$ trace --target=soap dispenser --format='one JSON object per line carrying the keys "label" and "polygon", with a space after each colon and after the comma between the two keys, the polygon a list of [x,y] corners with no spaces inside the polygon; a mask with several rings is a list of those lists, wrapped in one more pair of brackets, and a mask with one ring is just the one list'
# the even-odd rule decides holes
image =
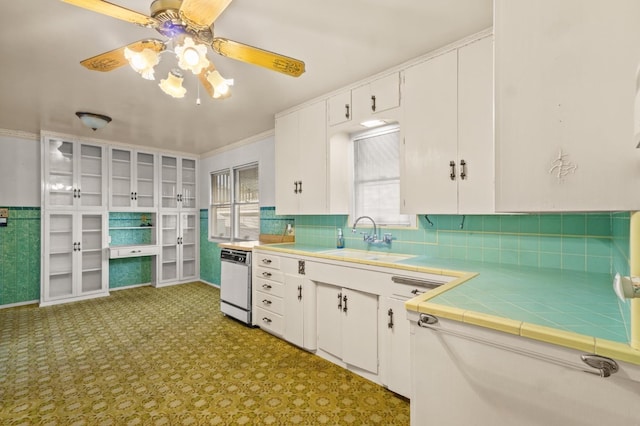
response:
{"label": "soap dispenser", "polygon": [[336,248],[341,249],[345,247],[344,239],[343,235],[342,228],[338,228],[338,232]]}

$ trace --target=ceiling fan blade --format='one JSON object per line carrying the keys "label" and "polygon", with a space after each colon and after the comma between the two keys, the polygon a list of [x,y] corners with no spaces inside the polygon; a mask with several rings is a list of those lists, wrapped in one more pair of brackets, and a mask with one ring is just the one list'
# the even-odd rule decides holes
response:
{"label": "ceiling fan blade", "polygon": [[142,40],[130,44],[101,54],[84,60],[79,63],[90,70],[96,71],[107,72],[128,64],[128,62],[125,58],[124,53],[125,48],[128,48],[137,52],[139,52],[146,48],[159,52],[163,51],[166,46],[161,40],[154,39]]}
{"label": "ceiling fan blade", "polygon": [[230,4],[232,0],[183,0],[180,10],[180,16],[188,25],[196,28],[202,30],[210,27],[213,23],[226,8]]}
{"label": "ceiling fan blade", "polygon": [[244,44],[223,38],[213,38],[212,47],[217,53],[227,57],[267,68],[276,71],[292,76],[297,77],[305,72],[305,63],[302,61]]}
{"label": "ceiling fan blade", "polygon": [[159,23],[156,19],[120,6],[101,0],[61,0],[63,1],[85,9],[129,22],[137,24],[142,26],[155,28]]}

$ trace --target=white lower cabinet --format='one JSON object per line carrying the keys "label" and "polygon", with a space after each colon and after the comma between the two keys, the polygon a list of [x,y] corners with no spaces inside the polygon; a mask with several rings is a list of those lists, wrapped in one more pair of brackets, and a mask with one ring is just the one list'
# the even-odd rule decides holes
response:
{"label": "white lower cabinet", "polygon": [[380,325],[383,327],[385,340],[383,344],[386,349],[384,352],[385,383],[388,389],[407,398],[410,398],[411,390],[411,361],[409,348],[410,346],[410,323],[406,315],[406,311],[404,304],[407,298],[393,297],[386,297],[381,304],[381,312],[387,322]]}
{"label": "white lower cabinet", "polygon": [[64,212],[47,212],[44,217],[43,260],[41,306],[108,295],[108,262],[106,242],[106,218],[104,213],[96,212]]}
{"label": "white lower cabinet", "polygon": [[253,307],[255,312],[253,324],[282,338],[295,345],[311,351],[316,348],[315,327],[315,284],[306,279],[304,272],[304,260],[293,258],[277,256],[255,250],[253,264]]}
{"label": "white lower cabinet", "polygon": [[161,213],[160,218],[161,235],[160,268],[159,285],[177,282],[183,282],[197,278],[199,273],[198,250],[198,217],[196,212],[188,213]]}
{"label": "white lower cabinet", "polygon": [[378,308],[378,296],[349,289],[318,283],[317,287],[318,303],[317,310],[318,326],[318,348],[342,360],[345,364],[359,368],[375,374],[378,374],[378,326],[377,322]]}
{"label": "white lower cabinet", "polygon": [[640,391],[640,366],[617,361],[619,372],[601,378],[598,370],[581,361],[581,356],[588,353],[497,331],[440,318],[436,324],[419,327],[416,312],[411,323],[412,380],[411,411],[410,416],[412,425],[541,425],[638,425],[640,417],[637,407],[638,395]]}

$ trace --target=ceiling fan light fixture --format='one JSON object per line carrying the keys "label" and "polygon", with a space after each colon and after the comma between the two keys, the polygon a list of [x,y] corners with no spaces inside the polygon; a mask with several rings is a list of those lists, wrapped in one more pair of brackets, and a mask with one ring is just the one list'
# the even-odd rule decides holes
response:
{"label": "ceiling fan light fixture", "polygon": [[156,51],[146,48],[139,52],[134,51],[126,47],[124,51],[125,59],[129,61],[130,66],[144,78],[150,80],[154,80],[154,68],[159,62],[159,55]]}
{"label": "ceiling fan light fixture", "polygon": [[214,70],[208,73],[207,78],[208,82],[213,86],[214,90],[214,98],[219,98],[224,96],[228,93],[230,88],[234,83],[234,79],[224,79],[221,75],[218,70]]}
{"label": "ceiling fan light fixture", "polygon": [[206,56],[207,48],[204,44],[196,44],[191,37],[185,37],[182,44],[175,46],[175,51],[179,67],[184,70],[189,70],[197,75],[210,64]]}
{"label": "ceiling fan light fixture", "polygon": [[81,120],[82,124],[94,131],[104,128],[109,122],[113,121],[111,117],[105,115],[88,112],[75,112],[76,116]]}
{"label": "ceiling fan light fixture", "polygon": [[169,72],[169,73],[166,79],[162,79],[159,85],[163,92],[175,98],[183,98],[187,90],[182,86],[183,78],[176,69]]}

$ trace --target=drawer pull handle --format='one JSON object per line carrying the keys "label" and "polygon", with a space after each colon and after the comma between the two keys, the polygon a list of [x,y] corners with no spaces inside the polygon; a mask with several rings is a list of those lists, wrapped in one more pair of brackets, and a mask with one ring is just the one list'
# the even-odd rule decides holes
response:
{"label": "drawer pull handle", "polygon": [[261,302],[266,305],[270,305],[273,303],[269,300],[265,299]]}
{"label": "drawer pull handle", "polygon": [[268,324],[269,324],[273,321],[269,318],[265,317],[264,316],[262,320],[264,320],[262,321]]}
{"label": "drawer pull handle", "polygon": [[272,263],[272,260],[267,258],[263,258],[262,261],[263,263],[268,265]]}
{"label": "drawer pull handle", "polygon": [[268,284],[264,284],[261,286],[265,289],[271,289],[272,287],[272,286]]}
{"label": "drawer pull handle", "polygon": [[263,272],[262,275],[267,278],[269,278],[273,275],[269,272]]}

